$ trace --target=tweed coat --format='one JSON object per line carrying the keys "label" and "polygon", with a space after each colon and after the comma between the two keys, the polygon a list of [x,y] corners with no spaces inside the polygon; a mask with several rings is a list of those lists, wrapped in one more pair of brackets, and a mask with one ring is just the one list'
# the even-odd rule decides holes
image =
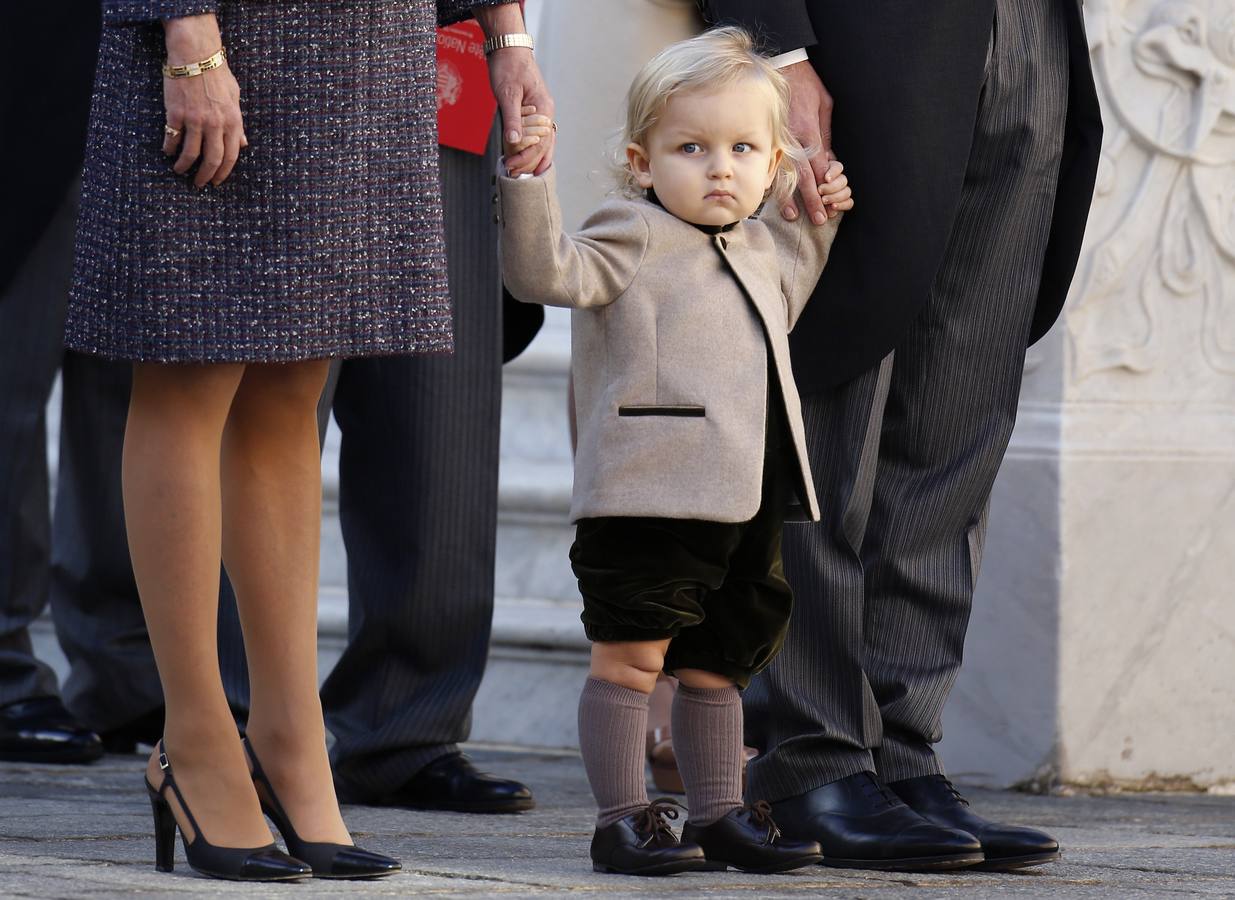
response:
{"label": "tweed coat", "polygon": [[825,264],[839,219],[822,226],[786,222],[777,214],[744,220],[723,233],[710,234],[644,199],[611,198],[587,219],[578,235],[564,235],[552,168],[537,178],[499,178],[500,247],[504,280],[517,299],[572,309],[572,367],[578,435],[571,520],[603,516],[647,516],[735,523],[751,520],[759,509],[768,417],[769,372],[776,373],[797,463],[801,504],[812,519],[820,518],[806,451],[799,399],[791,371],[788,337]]}
{"label": "tweed coat", "polygon": [[[466,16],[471,9],[497,0],[103,0],[103,26],[87,146],[75,269],[65,339],[71,349],[117,358],[170,362],[271,361],[450,351],[452,317],[447,286],[436,141],[435,28]],[[249,145],[224,185],[196,190],[161,151],[165,118],[161,67],[165,50],[160,19],[215,12],[238,84]]]}
{"label": "tweed coat", "polygon": [[[827,302],[810,304],[792,342],[796,375],[804,393],[841,383],[870,368],[893,349],[927,299],[956,217],[984,81],[986,57],[995,17],[995,0],[933,0],[916,4],[890,0],[839,3],[832,0],[702,0],[710,21],[741,24],[762,38],[768,53],[804,48],[833,99],[832,144],[861,200],[846,222],[818,289]],[[1044,336],[1062,309],[1079,255],[1100,156],[1102,125],[1079,0],[1038,0],[1062,4],[1068,23],[1069,83],[1068,107],[1058,185],[1029,342]]]}

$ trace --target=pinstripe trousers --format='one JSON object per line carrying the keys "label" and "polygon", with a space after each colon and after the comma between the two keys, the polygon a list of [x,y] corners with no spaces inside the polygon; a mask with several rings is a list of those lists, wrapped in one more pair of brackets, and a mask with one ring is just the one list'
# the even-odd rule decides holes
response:
{"label": "pinstripe trousers", "polygon": [[[337,779],[363,797],[392,791],[469,735],[472,703],[486,665],[493,607],[501,385],[501,304],[490,183],[496,160],[496,143],[485,158],[442,147],[441,166],[450,285],[455,315],[455,353],[451,356],[402,356],[347,360],[333,367],[322,408],[327,416],[331,409],[340,428],[340,521],[347,555],[349,622],[347,646],[321,691],[327,727],[335,737],[332,759]],[[229,701],[240,710],[248,707],[247,677],[235,604],[229,596],[221,606],[220,657]]]}
{"label": "pinstripe trousers", "polygon": [[[50,604],[58,638],[71,666],[61,692],[68,707],[90,728],[111,729],[161,704],[161,695],[130,565],[123,523],[119,462],[131,378],[129,364],[64,351],[63,328],[80,186],[75,181],[67,192],[61,207],[0,302],[0,338],[6,350],[0,357],[0,705],[57,693],[53,672],[32,656],[27,626]],[[49,518],[44,410],[57,370],[62,376],[58,485],[54,516]]]}
{"label": "pinstripe trousers", "polygon": [[73,242],[79,185],[73,183],[62,205],[0,297],[0,474],[0,706],[36,697],[58,695],[57,681],[49,666],[34,657],[28,627],[46,606],[48,597],[51,534],[45,407],[63,355],[63,328]]}
{"label": "pinstripe trousers", "polygon": [[[784,651],[746,693],[748,741],[765,751],[751,767],[750,796],[779,801],[866,769],[890,781],[944,771],[932,745],[942,739],[942,710],[959,670],[983,544],[990,493],[1014,426],[1026,348],[1049,230],[1062,148],[1068,86],[1067,24],[1058,0],[998,0],[983,90],[956,220],[928,300],[893,352],[871,371],[828,392],[803,397],[808,447],[825,518],[818,524],[788,524],[784,542],[785,570],[798,600]],[[910,241],[915,223],[904,223]]]}

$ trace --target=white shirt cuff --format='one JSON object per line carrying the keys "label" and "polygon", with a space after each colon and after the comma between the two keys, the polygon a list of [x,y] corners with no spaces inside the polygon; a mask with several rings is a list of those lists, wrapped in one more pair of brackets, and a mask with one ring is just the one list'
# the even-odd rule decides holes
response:
{"label": "white shirt cuff", "polygon": [[769,59],[769,61],[775,68],[779,69],[795,63],[808,61],[808,55],[805,48],[800,48],[780,54]]}

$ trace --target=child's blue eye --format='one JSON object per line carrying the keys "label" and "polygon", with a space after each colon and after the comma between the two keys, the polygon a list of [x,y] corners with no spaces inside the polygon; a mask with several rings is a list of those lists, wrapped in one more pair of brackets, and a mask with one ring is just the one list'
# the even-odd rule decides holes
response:
{"label": "child's blue eye", "polygon": [[700,148],[698,144],[693,142],[682,145],[681,149],[682,153],[691,154],[698,152]]}
{"label": "child's blue eye", "polygon": [[754,148],[748,143],[744,142],[740,142],[734,145],[733,150],[739,153],[745,153],[750,151]]}

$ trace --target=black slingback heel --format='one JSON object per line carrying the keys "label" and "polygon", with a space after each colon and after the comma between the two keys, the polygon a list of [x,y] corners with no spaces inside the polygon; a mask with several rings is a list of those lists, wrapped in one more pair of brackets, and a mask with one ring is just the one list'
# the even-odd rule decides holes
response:
{"label": "black slingback heel", "polygon": [[153,809],[156,847],[156,870],[163,872],[174,871],[175,837],[178,826],[170,804],[163,792],[170,788],[194,832],[194,839],[190,842],[181,829],[181,835],[187,861],[193,870],[203,875],[223,879],[247,881],[286,881],[300,879],[313,874],[309,865],[278,850],[274,843],[254,848],[236,848],[216,847],[207,841],[176,783],[161,739],[158,745],[159,764],[163,774],[162,784],[156,790],[147,777],[143,778]]}
{"label": "black slingback heel", "polygon": [[301,839],[293,827],[258,759],[246,738],[243,743],[252,766],[252,776],[264,812],[275,824],[292,854],[308,863],[314,878],[354,879],[369,879],[391,875],[401,870],[401,864],[397,859],[352,845],[326,842],[311,842]]}

